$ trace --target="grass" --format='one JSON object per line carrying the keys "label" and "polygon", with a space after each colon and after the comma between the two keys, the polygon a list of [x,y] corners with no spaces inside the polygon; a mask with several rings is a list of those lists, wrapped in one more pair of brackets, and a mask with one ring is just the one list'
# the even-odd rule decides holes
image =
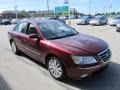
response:
{"label": "grass", "polygon": [[120,14],[113,14],[112,17],[120,16]]}

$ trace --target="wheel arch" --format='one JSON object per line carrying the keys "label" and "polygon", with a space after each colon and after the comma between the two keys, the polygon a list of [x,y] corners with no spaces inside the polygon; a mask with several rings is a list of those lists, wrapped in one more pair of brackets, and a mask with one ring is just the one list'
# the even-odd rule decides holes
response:
{"label": "wheel arch", "polygon": [[53,57],[55,57],[59,59],[59,57],[57,55],[53,54],[48,54],[47,56],[46,54],[45,61],[45,65],[47,65],[48,59],[48,58]]}
{"label": "wheel arch", "polygon": [[45,58],[45,64],[47,67],[48,59],[48,58],[53,57],[58,58],[59,59],[61,64],[62,64],[64,70],[64,74],[66,78],[68,76],[67,73],[66,66],[64,62],[64,61],[61,60],[57,55],[53,54],[48,54]]}
{"label": "wheel arch", "polygon": [[64,62],[61,58],[56,55],[51,53],[51,54],[46,55],[45,60],[45,65],[47,65],[48,59],[48,58],[53,57],[54,57],[58,58],[63,65],[65,69],[66,66]]}
{"label": "wheel arch", "polygon": [[10,44],[11,46],[11,44],[13,40],[14,39],[11,39],[9,40]]}

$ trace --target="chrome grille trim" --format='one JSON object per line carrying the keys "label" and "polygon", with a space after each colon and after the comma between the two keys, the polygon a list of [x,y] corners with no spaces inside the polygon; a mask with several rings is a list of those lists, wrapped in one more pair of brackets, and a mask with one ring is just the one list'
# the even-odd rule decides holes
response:
{"label": "chrome grille trim", "polygon": [[111,58],[111,53],[110,49],[107,49],[103,51],[98,54],[98,57],[102,60],[104,61],[102,62],[105,62]]}

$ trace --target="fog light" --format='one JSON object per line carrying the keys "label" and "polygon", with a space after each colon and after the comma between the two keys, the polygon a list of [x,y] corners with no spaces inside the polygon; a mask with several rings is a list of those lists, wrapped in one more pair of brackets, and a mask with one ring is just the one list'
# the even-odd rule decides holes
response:
{"label": "fog light", "polygon": [[85,74],[80,77],[84,78],[88,76],[88,75],[89,74]]}

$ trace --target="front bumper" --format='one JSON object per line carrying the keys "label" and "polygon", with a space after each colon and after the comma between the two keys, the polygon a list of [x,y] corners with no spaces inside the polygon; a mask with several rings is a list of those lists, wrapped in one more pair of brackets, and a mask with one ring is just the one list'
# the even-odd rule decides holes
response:
{"label": "front bumper", "polygon": [[107,67],[110,62],[110,60],[107,61],[99,65],[93,67],[83,68],[77,67],[79,68],[69,68],[68,71],[68,77],[75,80],[79,80],[83,78],[91,76],[96,72],[98,72]]}
{"label": "front bumper", "polygon": [[90,22],[90,25],[100,25],[100,23],[98,22]]}
{"label": "front bumper", "polygon": [[84,21],[80,21],[76,23],[79,25],[83,25],[87,23]]}

